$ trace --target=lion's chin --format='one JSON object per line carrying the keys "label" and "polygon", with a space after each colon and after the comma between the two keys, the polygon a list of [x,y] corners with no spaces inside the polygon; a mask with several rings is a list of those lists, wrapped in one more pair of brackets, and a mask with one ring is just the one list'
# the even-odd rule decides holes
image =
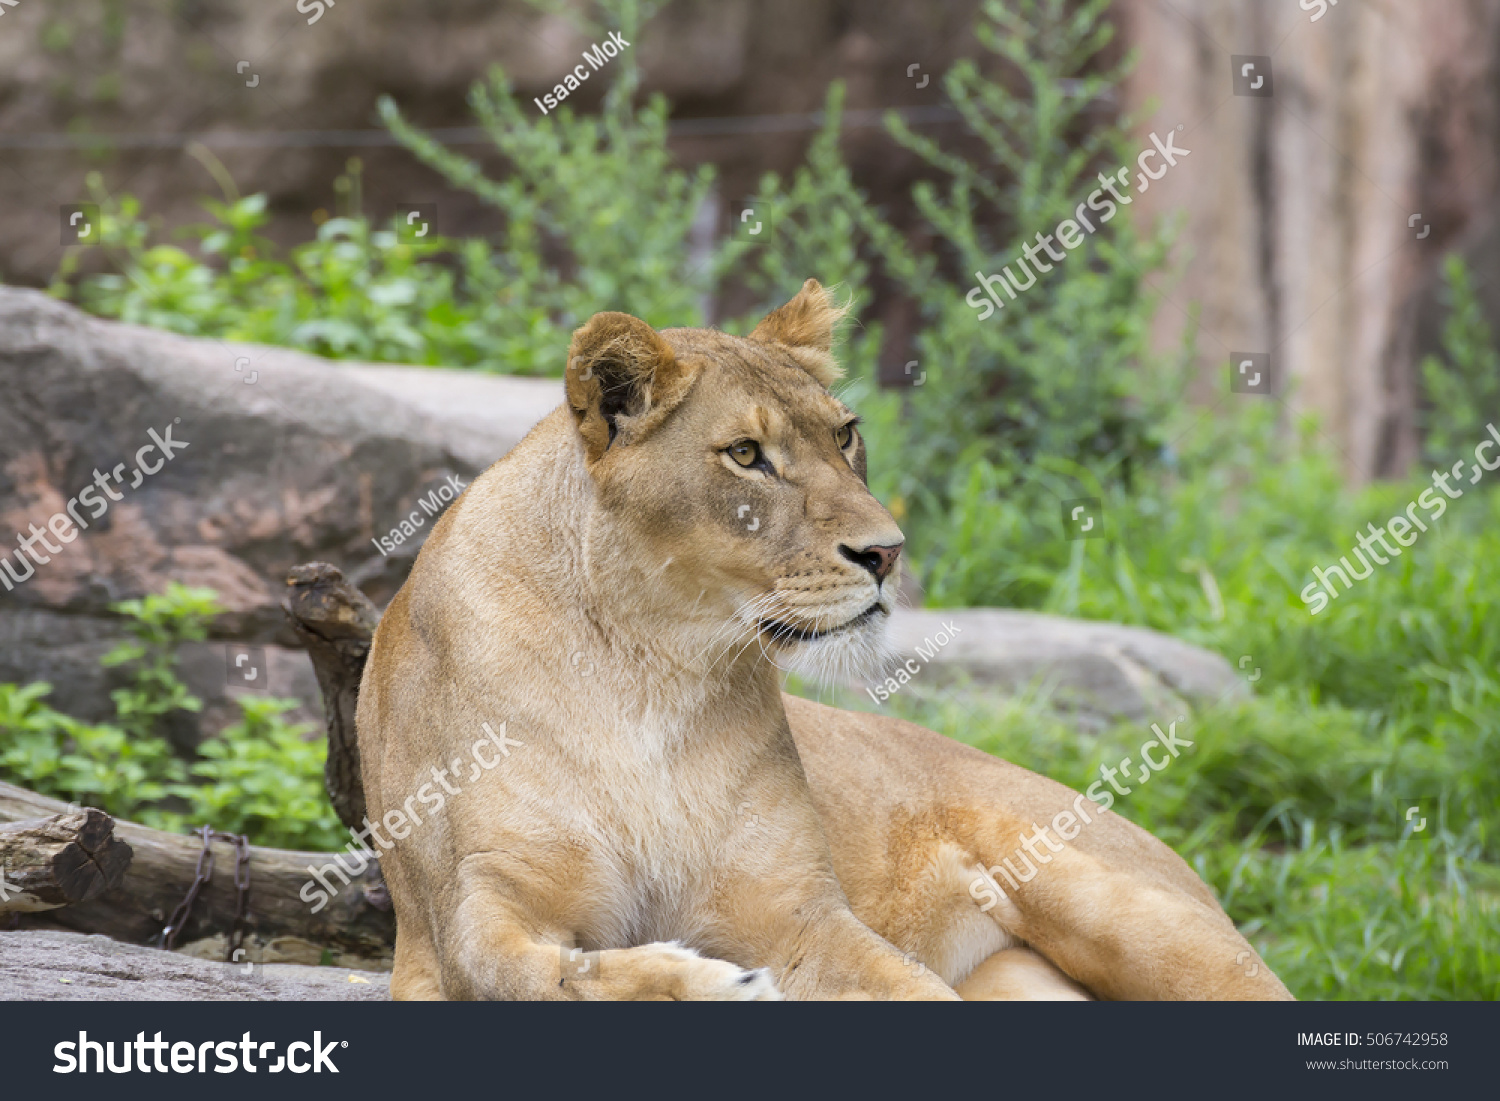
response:
{"label": "lion's chin", "polygon": [[785,641],[778,648],[775,664],[782,669],[830,686],[868,679],[885,669],[895,652],[888,642],[889,608],[883,599],[848,624],[810,639]]}

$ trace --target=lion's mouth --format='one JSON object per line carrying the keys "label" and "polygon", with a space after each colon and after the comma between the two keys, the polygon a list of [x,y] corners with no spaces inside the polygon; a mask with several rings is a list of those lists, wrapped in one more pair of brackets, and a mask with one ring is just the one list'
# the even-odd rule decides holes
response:
{"label": "lion's mouth", "polygon": [[887,611],[878,600],[865,610],[844,623],[832,628],[821,630],[810,627],[802,627],[775,620],[763,619],[758,622],[758,629],[769,636],[776,643],[807,642],[831,636],[857,627],[869,621],[877,614],[887,614]]}

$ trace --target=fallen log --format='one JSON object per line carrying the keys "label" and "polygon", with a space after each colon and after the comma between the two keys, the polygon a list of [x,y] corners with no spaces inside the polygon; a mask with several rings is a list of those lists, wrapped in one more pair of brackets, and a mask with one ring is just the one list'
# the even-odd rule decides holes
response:
{"label": "fallen log", "polygon": [[75,813],[63,813],[0,825],[0,913],[35,913],[90,900],[119,885],[132,861],[131,845],[114,837],[115,820],[97,809],[88,808]]}
{"label": "fallen log", "polygon": [[[331,869],[333,854],[250,847],[248,907],[242,925],[247,937],[262,944],[287,936],[349,956],[377,959],[389,957],[394,940],[394,916],[376,865],[372,863],[355,876]],[[204,846],[200,837],[168,833],[117,819],[113,833],[134,852],[128,870],[116,884],[88,898],[42,914],[23,914],[21,927],[59,927],[139,944],[157,944],[168,919],[192,888]],[[201,887],[178,939],[183,944],[231,932],[236,918],[235,849],[230,843],[214,842],[215,872]],[[67,804],[0,782],[0,823],[71,814]],[[312,874],[319,871],[332,887],[331,898],[314,914],[313,906],[322,892]],[[344,853],[344,862],[352,870],[360,863]]]}

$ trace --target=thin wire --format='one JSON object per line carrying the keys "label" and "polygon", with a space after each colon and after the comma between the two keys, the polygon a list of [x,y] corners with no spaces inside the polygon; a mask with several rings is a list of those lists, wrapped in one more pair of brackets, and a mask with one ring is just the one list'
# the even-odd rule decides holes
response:
{"label": "thin wire", "polygon": [[[0,135],[0,149],[36,150],[181,149],[192,143],[219,148],[395,147],[402,143],[386,129],[339,129],[335,130],[292,130],[94,133],[42,132]],[[820,111],[752,116],[677,119],[668,123],[669,136],[681,138],[733,136],[758,133],[794,133],[820,129],[826,121],[826,112]],[[842,113],[844,129],[882,127],[886,115],[894,113],[911,125],[937,125],[961,120],[957,110],[946,105],[848,110]],[[452,145],[487,144],[492,140],[482,126],[433,128],[424,132],[439,142]]]}

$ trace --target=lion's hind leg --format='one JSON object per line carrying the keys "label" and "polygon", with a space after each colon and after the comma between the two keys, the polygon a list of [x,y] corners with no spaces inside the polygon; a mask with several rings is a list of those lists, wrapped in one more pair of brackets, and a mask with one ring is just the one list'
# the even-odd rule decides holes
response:
{"label": "lion's hind leg", "polygon": [[[998,860],[989,865],[988,882],[980,878],[980,893],[990,894],[989,916],[1021,942],[1028,944],[1099,997],[1114,1000],[1282,1000],[1291,995],[1255,954],[1205,886],[1171,849],[1142,829],[1114,815],[1104,817],[1096,810],[1096,823],[1085,848],[1060,830],[1056,835],[1065,843],[1035,847],[1036,863],[1018,853],[1010,864]],[[1001,888],[994,875],[1005,878],[1011,889]],[[990,844],[988,852],[1004,852],[1003,845]]]}
{"label": "lion's hind leg", "polygon": [[1027,947],[1017,946],[996,952],[978,965],[955,989],[964,1001],[1009,1000],[1094,1000],[1087,990],[1070,978],[1042,955]]}

